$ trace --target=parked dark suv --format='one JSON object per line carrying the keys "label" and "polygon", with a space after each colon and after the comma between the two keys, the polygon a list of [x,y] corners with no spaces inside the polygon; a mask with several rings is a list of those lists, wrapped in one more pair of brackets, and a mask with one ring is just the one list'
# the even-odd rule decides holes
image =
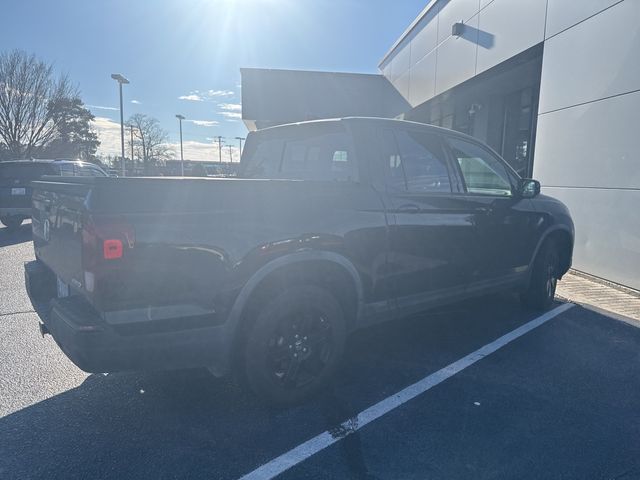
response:
{"label": "parked dark suv", "polygon": [[0,222],[9,229],[17,229],[25,219],[31,216],[31,181],[36,180],[45,175],[62,176],[106,176],[107,174],[98,166],[87,162],[66,160],[24,160],[20,161],[10,161],[0,162]]}
{"label": "parked dark suv", "polygon": [[48,179],[34,183],[32,223],[36,262],[26,265],[27,287],[33,299],[51,300],[50,316],[43,316],[43,332],[50,332],[64,351],[82,369],[94,372],[205,366],[218,375],[237,371],[261,397],[280,404],[299,402],[325,385],[338,366],[350,331],[470,297],[508,289],[520,293],[526,306],[544,310],[553,303],[556,282],[571,266],[574,229],[569,212],[560,201],[540,194],[540,183],[520,177],[489,148],[469,136],[419,123],[367,118],[347,118],[281,126],[249,133],[238,178],[136,178]]}

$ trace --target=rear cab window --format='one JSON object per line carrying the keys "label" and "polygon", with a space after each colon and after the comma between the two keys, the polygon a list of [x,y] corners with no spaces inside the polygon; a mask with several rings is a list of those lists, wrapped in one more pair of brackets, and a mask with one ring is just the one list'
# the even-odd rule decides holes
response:
{"label": "rear cab window", "polygon": [[242,161],[243,165],[241,176],[248,178],[283,179],[348,182],[356,180],[355,156],[350,136],[341,124],[333,121],[325,124],[299,125],[274,130],[264,134],[257,133],[248,139]]}

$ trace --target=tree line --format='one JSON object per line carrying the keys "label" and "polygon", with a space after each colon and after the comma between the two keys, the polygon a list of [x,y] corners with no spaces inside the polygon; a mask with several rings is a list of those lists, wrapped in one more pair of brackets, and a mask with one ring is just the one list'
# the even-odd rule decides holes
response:
{"label": "tree line", "polygon": [[0,53],[0,160],[38,158],[51,158],[62,157],[95,160],[95,154],[100,143],[96,133],[91,129],[92,113],[84,105],[80,97],[78,88],[73,85],[67,75],[54,75],[53,66],[21,50],[15,50],[8,52]]}
{"label": "tree line", "polygon": [[[53,65],[21,50],[15,50],[0,53],[0,161],[36,158],[70,158],[98,162],[97,153],[100,142],[92,124],[95,118],[82,101],[78,87],[73,85],[67,74],[55,74]],[[157,119],[141,114],[134,114],[126,123],[133,133],[133,146],[127,141],[127,153],[131,155],[130,160],[137,158],[145,169],[162,162],[174,155],[168,146],[168,133],[162,129]]]}

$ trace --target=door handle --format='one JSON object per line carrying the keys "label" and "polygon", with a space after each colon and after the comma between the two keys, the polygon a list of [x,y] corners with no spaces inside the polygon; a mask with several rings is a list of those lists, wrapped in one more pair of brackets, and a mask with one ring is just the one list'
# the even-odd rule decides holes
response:
{"label": "door handle", "polygon": [[420,211],[420,209],[418,205],[412,204],[406,204],[398,207],[397,211],[401,213],[409,213],[413,214],[421,212]]}

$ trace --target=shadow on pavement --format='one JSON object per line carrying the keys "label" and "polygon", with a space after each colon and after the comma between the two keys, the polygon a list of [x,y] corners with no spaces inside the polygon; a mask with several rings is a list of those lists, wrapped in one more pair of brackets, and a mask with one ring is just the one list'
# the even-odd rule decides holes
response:
{"label": "shadow on pavement", "polygon": [[[493,297],[402,321],[378,326],[356,334],[351,339],[343,370],[327,393],[308,404],[286,410],[271,409],[230,381],[211,377],[206,371],[198,369],[169,372],[91,375],[78,387],[16,412],[0,419],[0,478],[197,478],[236,478],[326,429],[332,431],[365,408],[529,320],[536,314],[521,311],[511,298]],[[365,462],[358,432],[340,442],[346,470],[352,479],[372,479]]]}
{"label": "shadow on pavement", "polygon": [[32,235],[31,224],[25,221],[18,229],[14,231],[10,231],[5,227],[0,226],[0,248],[30,241],[32,240]]}

